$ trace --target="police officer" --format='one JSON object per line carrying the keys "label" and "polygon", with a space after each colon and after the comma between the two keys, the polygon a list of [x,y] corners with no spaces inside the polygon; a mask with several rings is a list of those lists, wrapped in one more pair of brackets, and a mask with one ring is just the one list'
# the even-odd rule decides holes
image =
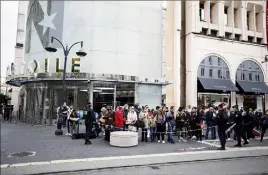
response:
{"label": "police officer", "polygon": [[91,107],[91,103],[88,103],[88,109],[87,114],[85,118],[86,133],[85,136],[85,144],[88,145],[86,144],[91,144],[91,141],[88,139],[90,139],[90,135],[92,130],[95,119],[95,114],[92,108]]}
{"label": "police officer", "polygon": [[[67,120],[69,113],[69,108],[66,104],[66,102],[64,102],[62,108],[62,112],[63,122],[62,125],[64,129],[66,126]],[[68,133],[71,133],[69,131],[69,127],[68,129]]]}
{"label": "police officer", "polygon": [[222,146],[218,149],[221,150],[225,150],[226,139],[226,135],[227,123],[228,117],[227,112],[225,108],[222,107],[224,107],[224,103],[222,103],[218,106],[219,108],[219,110],[217,115],[216,116],[216,122],[218,126],[218,133],[221,145]]}
{"label": "police officer", "polygon": [[243,124],[243,119],[242,112],[238,110],[238,106],[236,104],[234,107],[233,105],[235,115],[235,119],[234,120],[236,125],[235,126],[235,131],[237,139],[237,144],[233,146],[238,147],[242,147],[241,142],[241,137],[243,138],[244,142],[244,144],[248,144],[248,142],[245,135],[245,132]]}

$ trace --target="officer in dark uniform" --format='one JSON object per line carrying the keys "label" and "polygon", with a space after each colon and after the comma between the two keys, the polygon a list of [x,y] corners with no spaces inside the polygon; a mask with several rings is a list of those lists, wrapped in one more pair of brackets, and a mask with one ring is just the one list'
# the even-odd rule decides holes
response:
{"label": "officer in dark uniform", "polygon": [[219,108],[219,110],[217,115],[216,116],[216,123],[218,126],[218,133],[221,145],[222,146],[218,149],[221,150],[225,150],[226,138],[226,131],[227,127],[228,115],[226,109],[223,108],[224,104],[222,103],[218,106]]}
{"label": "officer in dark uniform", "polygon": [[92,130],[95,119],[95,114],[91,106],[91,103],[88,103],[88,108],[87,115],[85,117],[86,135],[85,133],[85,144],[88,145],[86,144],[91,144],[91,141],[88,139],[90,139],[90,135]]}
{"label": "officer in dark uniform", "polygon": [[[62,115],[63,119],[62,123],[63,121],[62,125],[64,129],[66,126],[67,120],[69,113],[68,115],[69,111],[69,107],[66,105],[65,101],[62,107]],[[69,127],[68,129],[68,133],[71,133],[69,131]]]}
{"label": "officer in dark uniform", "polygon": [[235,126],[235,131],[237,139],[237,144],[233,146],[238,147],[242,147],[241,142],[241,137],[242,137],[244,141],[244,145],[247,144],[248,144],[248,142],[245,135],[245,132],[243,124],[243,119],[242,112],[238,110],[238,106],[237,105],[233,106],[235,115],[235,119],[234,120],[236,125]]}

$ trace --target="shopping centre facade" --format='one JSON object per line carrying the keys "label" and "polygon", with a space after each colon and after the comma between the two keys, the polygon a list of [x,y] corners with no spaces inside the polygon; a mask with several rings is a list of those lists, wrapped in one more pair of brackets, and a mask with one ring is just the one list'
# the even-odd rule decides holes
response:
{"label": "shopping centre facade", "polygon": [[65,44],[72,44],[78,41],[83,41],[83,48],[87,53],[86,57],[77,57],[76,52],[80,49],[78,45],[73,47],[69,54],[67,65],[66,83],[67,85],[67,104],[79,110],[83,110],[86,106],[88,102],[92,102],[94,110],[99,111],[103,104],[114,106],[118,104],[123,105],[127,103],[131,105],[137,102],[141,105],[147,104],[151,107],[159,106],[162,102],[162,86],[169,83],[167,80],[162,78],[162,46],[163,38],[162,15],[162,2],[106,2],[82,1],[78,2],[72,1],[29,1],[26,22],[26,34],[24,48],[24,76],[14,75],[10,75],[7,79],[8,84],[21,87],[19,102],[23,109],[25,117],[20,119],[22,122],[38,124],[48,123],[48,119],[56,117],[56,108],[61,104],[62,80],[63,65],[64,55],[61,46],[54,42],[54,45],[58,51],[52,54],[45,51],[45,47],[49,45],[52,36],[57,38]]}
{"label": "shopping centre facade", "polygon": [[[167,1],[167,7],[163,9],[161,2],[92,2],[30,1],[26,29],[26,41],[24,46],[25,72],[29,72],[26,79],[21,77],[17,78],[10,76],[7,83],[22,87],[19,104],[23,104],[25,113],[29,116],[26,120],[38,123],[51,116],[55,116],[55,109],[60,103],[60,99],[63,58],[63,53],[58,45],[57,52],[53,54],[46,52],[43,48],[49,44],[51,35],[70,45],[77,41],[84,41],[84,50],[89,54],[83,58],[77,57],[75,53],[79,48],[79,46],[73,48],[68,59],[67,70],[67,84],[68,90],[67,103],[72,105],[78,109],[82,109],[89,100],[97,111],[101,104],[114,104],[134,103],[147,104],[153,108],[162,102],[168,106],[202,106],[206,107],[211,103],[223,102],[241,107],[264,110],[268,109],[267,66],[268,62],[264,60],[267,54],[266,19],[266,1],[200,1]],[[161,96],[165,97],[163,102]],[[54,22],[49,24],[49,20]]]}

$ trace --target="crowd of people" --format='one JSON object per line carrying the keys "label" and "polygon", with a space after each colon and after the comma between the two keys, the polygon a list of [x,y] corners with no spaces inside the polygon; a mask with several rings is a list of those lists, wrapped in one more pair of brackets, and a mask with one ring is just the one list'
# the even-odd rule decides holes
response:
{"label": "crowd of people", "polygon": [[[189,107],[180,107],[176,112],[174,106],[169,107],[162,107],[158,106],[154,109],[150,109],[148,105],[142,106],[140,107],[138,103],[133,106],[126,105],[122,106],[117,106],[114,111],[111,106],[104,105],[99,113],[94,112],[89,103],[88,107],[88,111],[85,117],[87,134],[86,144],[89,143],[89,136],[94,127],[97,138],[102,133],[104,136],[104,140],[110,142],[110,133],[114,131],[124,131],[141,132],[141,142],[150,142],[166,143],[165,136],[167,136],[167,142],[171,143],[180,142],[186,142],[190,139],[194,139],[202,141],[202,138],[209,139],[209,133],[211,133],[211,139],[216,139],[216,129],[221,145],[221,150],[225,150],[226,139],[230,139],[231,135],[233,135],[233,139],[237,141],[236,147],[241,147],[241,137],[244,141],[244,145],[249,143],[248,140],[255,137],[256,133],[261,130],[261,142],[263,141],[263,137],[268,126],[268,111],[263,115],[261,111],[260,111],[250,109],[247,111],[242,108],[238,110],[238,106],[229,107],[223,103],[217,106],[210,105],[208,109],[187,106]],[[72,130],[70,135],[76,130],[77,120],[74,118],[79,118],[75,110],[71,109],[71,117],[68,118],[66,112],[68,107],[64,107],[62,111],[63,115],[63,122],[65,127],[66,123],[71,125]]]}

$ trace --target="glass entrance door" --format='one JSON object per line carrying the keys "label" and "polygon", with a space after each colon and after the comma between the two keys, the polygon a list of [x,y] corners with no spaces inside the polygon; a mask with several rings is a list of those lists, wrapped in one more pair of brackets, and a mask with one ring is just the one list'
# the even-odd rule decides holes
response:
{"label": "glass entrance door", "polygon": [[114,107],[115,95],[114,97],[115,87],[115,83],[107,82],[94,82],[93,85],[93,105],[94,111],[99,112],[104,105]]}

